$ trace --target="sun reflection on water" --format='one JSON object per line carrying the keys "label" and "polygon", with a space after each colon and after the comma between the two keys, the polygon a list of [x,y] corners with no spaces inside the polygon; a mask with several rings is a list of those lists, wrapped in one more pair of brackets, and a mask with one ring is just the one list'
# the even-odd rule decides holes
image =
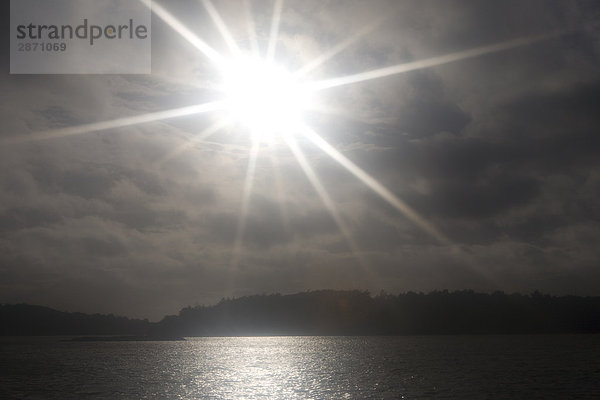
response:
{"label": "sun reflection on water", "polygon": [[242,399],[265,398],[293,398],[306,391],[296,385],[301,381],[302,369],[299,354],[294,350],[298,349],[298,345],[293,338],[261,337],[248,337],[246,338],[214,338],[208,341],[201,340],[197,343],[203,347],[201,364],[208,362],[216,366],[212,371],[209,380],[202,375],[197,376],[195,383],[201,392],[212,395],[216,398],[237,398]]}

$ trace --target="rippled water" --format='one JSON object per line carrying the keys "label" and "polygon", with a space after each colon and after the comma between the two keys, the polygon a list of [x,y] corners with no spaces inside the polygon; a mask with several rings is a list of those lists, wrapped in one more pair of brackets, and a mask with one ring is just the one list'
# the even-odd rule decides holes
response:
{"label": "rippled water", "polygon": [[246,338],[193,338],[183,342],[61,342],[56,339],[0,339],[0,397],[4,399],[343,399],[566,399],[600,399],[600,335],[557,335],[553,336],[434,336],[412,337],[268,337]]}

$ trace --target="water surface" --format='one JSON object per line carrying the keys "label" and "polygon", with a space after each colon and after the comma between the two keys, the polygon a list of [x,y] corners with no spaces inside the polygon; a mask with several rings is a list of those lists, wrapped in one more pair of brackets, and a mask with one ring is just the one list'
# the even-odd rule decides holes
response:
{"label": "water surface", "polygon": [[184,342],[62,342],[54,338],[0,339],[0,391],[5,399],[400,399],[600,399],[600,335],[548,335],[516,336],[416,336],[394,337],[269,337],[235,338],[190,338]]}

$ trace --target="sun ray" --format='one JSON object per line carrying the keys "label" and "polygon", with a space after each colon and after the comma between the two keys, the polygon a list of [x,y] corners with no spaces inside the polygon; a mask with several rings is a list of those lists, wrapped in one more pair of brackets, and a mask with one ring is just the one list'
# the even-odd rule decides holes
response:
{"label": "sun ray", "polygon": [[139,0],[144,4],[151,8],[152,12],[164,21],[168,25],[213,62],[216,64],[220,64],[224,61],[223,56],[207,44],[194,33],[191,31],[176,18],[164,8],[155,2],[150,6],[145,0]]}
{"label": "sun ray", "polygon": [[260,50],[257,36],[255,23],[253,15],[252,7],[250,1],[251,0],[243,0],[244,8],[246,15],[247,30],[250,44],[251,52],[253,56],[257,58],[260,57]]}
{"label": "sun ray", "polygon": [[326,104],[311,104],[310,107],[307,107],[307,110],[319,113],[320,114],[330,116],[339,117],[358,123],[364,124],[365,121],[358,116],[349,109],[347,108],[345,109],[341,107],[337,106],[333,106]]}
{"label": "sun ray", "polygon": [[230,264],[230,272],[233,273],[239,262],[243,237],[247,221],[247,216],[253,187],[256,164],[260,147],[260,140],[257,138],[252,138],[252,146],[250,150],[248,164],[246,172],[242,197],[242,201],[235,238],[234,241],[233,252]]}
{"label": "sun ray", "polygon": [[304,127],[303,134],[316,145],[327,154],[350,172],[387,202],[403,214],[423,230],[438,240],[441,244],[451,244],[451,242],[429,222],[422,217],[414,210],[395,195],[379,182],[343,155],[309,127]]}
{"label": "sun ray", "polygon": [[280,169],[280,161],[277,155],[277,151],[269,151],[269,157],[272,168],[271,170],[274,175],[275,179],[275,188],[282,221],[284,229],[286,234],[290,233],[290,224],[288,212],[286,204],[286,200],[284,194],[283,181]]}
{"label": "sun ray", "polygon": [[173,150],[168,154],[159,160],[157,164],[159,168],[167,162],[169,161],[186,150],[192,147],[200,142],[204,139],[212,135],[222,129],[226,125],[226,121],[220,119],[205,129],[197,135],[195,135],[183,144],[179,146]]}
{"label": "sun ray", "polygon": [[240,49],[235,41],[226,25],[217,10],[213,4],[210,0],[201,0],[204,7],[208,13],[229,48],[232,55],[236,56],[240,54]]}
{"label": "sun ray", "polygon": [[223,102],[211,102],[207,103],[168,110],[106,121],[92,123],[68,127],[49,130],[27,135],[2,139],[0,144],[11,144],[45,140],[106,130],[168,119],[219,110],[223,108]]}
{"label": "sun ray", "polygon": [[291,150],[301,168],[305,174],[321,200],[332,217],[347,243],[353,255],[358,263],[364,270],[368,271],[366,260],[362,256],[357,244],[352,237],[349,230],[324,186],[310,165],[304,154],[294,139],[287,134],[284,138],[286,143]]}
{"label": "sun ray", "polygon": [[374,30],[380,25],[383,19],[379,19],[369,24],[368,24],[356,33],[340,43],[325,53],[316,58],[294,72],[294,77],[301,77],[306,75],[319,67],[349,47],[360,39]]}
{"label": "sun ray", "polygon": [[271,62],[274,58],[279,34],[279,28],[281,20],[281,16],[283,3],[283,0],[275,0],[271,25],[269,37],[269,41],[268,46],[266,58],[267,62]]}
{"label": "sun ray", "polygon": [[420,69],[428,68],[445,64],[511,49],[532,44],[562,35],[565,31],[558,31],[553,33],[541,35],[523,37],[512,40],[474,48],[458,52],[412,62],[405,63],[346,76],[333,78],[315,82],[310,86],[315,90],[320,90],[366,81],[376,79]]}

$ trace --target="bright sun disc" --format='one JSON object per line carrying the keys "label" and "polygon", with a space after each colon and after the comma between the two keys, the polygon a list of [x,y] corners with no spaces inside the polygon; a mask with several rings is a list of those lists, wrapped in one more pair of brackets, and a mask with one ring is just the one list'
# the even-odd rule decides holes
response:
{"label": "bright sun disc", "polygon": [[226,96],[227,107],[231,118],[234,122],[242,125],[252,133],[261,136],[269,136],[293,133],[301,123],[302,115],[306,108],[309,100],[308,91],[303,85],[296,81],[290,73],[281,67],[263,60],[252,58],[239,58],[230,63],[224,72],[224,89]]}

